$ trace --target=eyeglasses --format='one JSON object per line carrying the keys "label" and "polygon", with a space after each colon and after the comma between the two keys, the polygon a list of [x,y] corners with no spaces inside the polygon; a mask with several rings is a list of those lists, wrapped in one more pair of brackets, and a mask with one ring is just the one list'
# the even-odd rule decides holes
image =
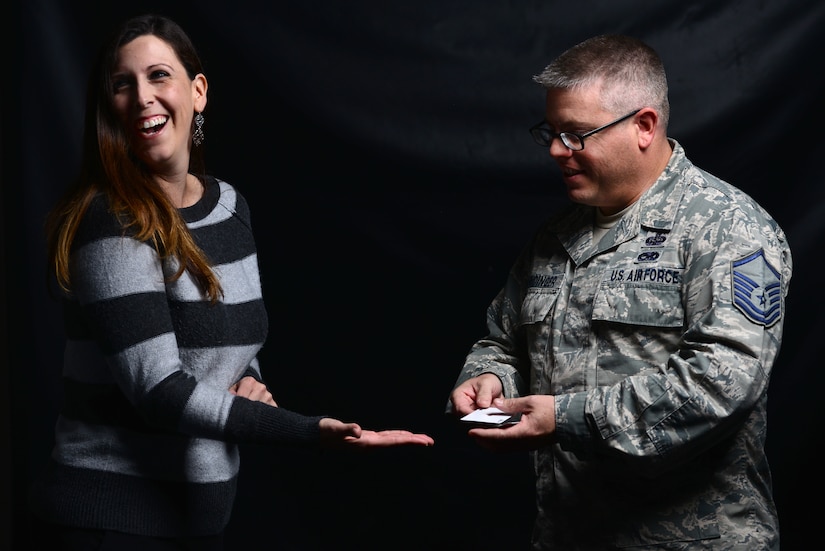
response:
{"label": "eyeglasses", "polygon": [[637,114],[642,108],[633,111],[619,118],[600,127],[582,134],[570,132],[564,132],[556,133],[551,130],[545,121],[542,121],[530,128],[530,132],[536,143],[544,147],[549,147],[554,139],[558,137],[567,148],[574,151],[579,151],[584,149],[584,139],[621,122]]}

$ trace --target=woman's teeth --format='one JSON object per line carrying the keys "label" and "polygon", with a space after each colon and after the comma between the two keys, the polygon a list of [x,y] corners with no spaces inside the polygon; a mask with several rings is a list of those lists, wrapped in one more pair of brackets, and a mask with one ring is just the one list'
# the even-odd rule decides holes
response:
{"label": "woman's teeth", "polygon": [[162,116],[156,116],[158,117],[153,117],[144,121],[139,129],[142,131],[148,131],[150,132],[158,129],[168,121],[168,117]]}

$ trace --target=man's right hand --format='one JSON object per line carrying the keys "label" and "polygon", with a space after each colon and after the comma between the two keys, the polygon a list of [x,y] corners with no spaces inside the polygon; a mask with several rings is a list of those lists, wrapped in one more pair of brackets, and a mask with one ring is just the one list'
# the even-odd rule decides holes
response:
{"label": "man's right hand", "polygon": [[475,410],[490,407],[494,399],[502,397],[503,389],[501,381],[498,376],[490,373],[486,373],[481,375],[467,380],[454,389],[450,396],[450,400],[452,404],[454,413],[460,416],[468,414]]}

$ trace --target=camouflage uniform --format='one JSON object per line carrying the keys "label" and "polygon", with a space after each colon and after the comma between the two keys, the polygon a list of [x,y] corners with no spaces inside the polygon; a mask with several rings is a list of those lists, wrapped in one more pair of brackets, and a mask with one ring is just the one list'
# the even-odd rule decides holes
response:
{"label": "camouflage uniform", "polygon": [[555,443],[534,452],[538,513],[533,536],[535,549],[699,549],[760,551],[779,548],[778,522],[771,489],[771,477],[764,451],[767,391],[771,370],[781,343],[785,299],[792,270],[791,255],[783,230],[750,196],[691,164],[678,142],[670,140],[674,150],[668,165],[657,181],[598,243],[592,243],[594,208],[575,205],[545,223],[516,262],[505,285],[488,309],[488,335],[473,346],[457,383],[486,372],[500,376],[507,397],[528,393],[556,395]]}

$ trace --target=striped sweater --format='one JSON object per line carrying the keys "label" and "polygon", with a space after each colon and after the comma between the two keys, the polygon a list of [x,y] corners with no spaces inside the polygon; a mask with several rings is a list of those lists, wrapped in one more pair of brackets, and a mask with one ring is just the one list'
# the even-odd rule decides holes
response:
{"label": "striped sweater", "polygon": [[228,388],[247,374],[261,379],[257,356],[267,334],[267,317],[261,291],[256,250],[247,202],[230,184],[208,177],[201,201],[180,211],[195,239],[211,261],[225,293],[217,305],[207,302],[188,273],[173,282],[168,279],[178,268],[175,259],[161,260],[151,244],[128,237],[102,196],[95,199],[83,220],[72,249],[71,272],[74,293],[64,301],[67,337],[63,375],[65,400],[56,424],[55,445],[47,474],[32,490],[32,509],[44,519],[63,524],[160,536],[215,534],[224,528],[230,517],[239,466],[238,443],[249,442],[293,446],[316,445],[319,440],[318,417],[310,417],[231,395]]}

